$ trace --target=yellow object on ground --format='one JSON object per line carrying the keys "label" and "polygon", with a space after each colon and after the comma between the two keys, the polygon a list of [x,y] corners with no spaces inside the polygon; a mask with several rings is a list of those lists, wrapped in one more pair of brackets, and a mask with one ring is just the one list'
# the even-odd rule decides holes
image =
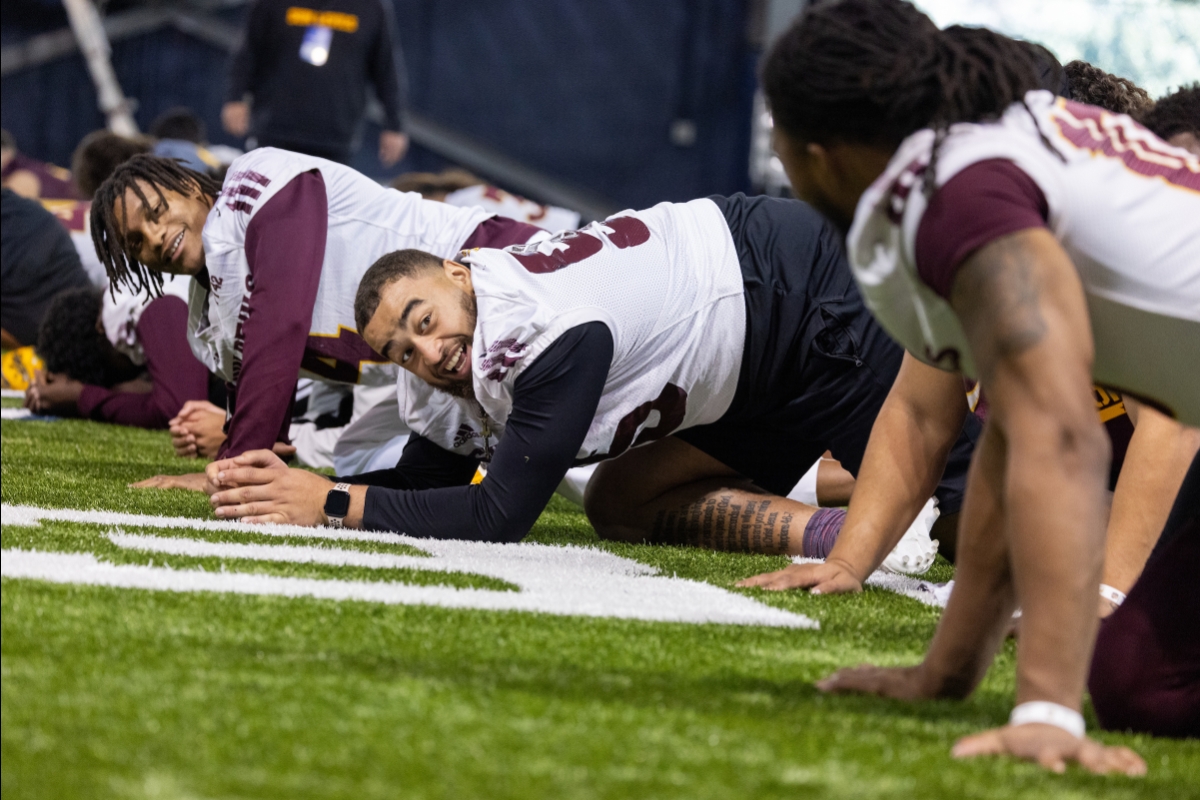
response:
{"label": "yellow object on ground", "polygon": [[33,381],[36,373],[45,369],[44,363],[36,354],[33,346],[25,346],[6,352],[0,359],[0,385],[6,389],[24,390],[29,388]]}

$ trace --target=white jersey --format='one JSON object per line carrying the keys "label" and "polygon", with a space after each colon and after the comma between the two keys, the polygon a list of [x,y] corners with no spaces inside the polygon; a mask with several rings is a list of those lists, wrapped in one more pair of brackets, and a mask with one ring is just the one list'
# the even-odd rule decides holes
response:
{"label": "white jersey", "polygon": [[67,230],[78,255],[82,266],[89,279],[94,286],[103,288],[108,286],[108,280],[105,268],[96,251],[90,232],[90,201],[55,199],[39,199],[42,206],[55,215]]}
{"label": "white jersey", "polygon": [[[144,292],[136,291],[122,284],[116,284],[113,291],[105,291],[102,298],[101,320],[106,336],[115,349],[129,357],[133,363],[139,366],[145,364],[145,354],[136,329],[145,308],[156,298],[147,296]],[[175,296],[188,303],[190,286],[195,282],[190,276],[163,274],[162,296]]]}
{"label": "white jersey", "polygon": [[496,187],[485,184],[478,184],[448,194],[443,201],[453,206],[466,207],[477,206],[483,208],[491,213],[531,224],[550,231],[570,230],[578,227],[581,215],[577,212],[564,208],[540,204],[504,191]]}
{"label": "white jersey", "polygon": [[245,249],[247,228],[255,215],[278,191],[303,172],[318,171],[323,179],[328,205],[328,229],[318,291],[312,315],[303,376],[349,383],[390,384],[396,380],[396,367],[373,353],[357,334],[352,305],[363,273],[381,256],[400,249],[414,248],[452,259],[466,240],[490,214],[479,208],[462,209],[422,199],[419,195],[386,188],[344,165],[275,148],[260,148],[236,159],[230,166],[223,187],[203,228],[203,242],[211,292],[194,283],[190,298],[189,340],[194,353],[210,370],[228,382],[237,383],[242,361],[242,324],[249,301],[250,270]]}
{"label": "white jersey", "polygon": [[[1188,424],[1200,424],[1200,158],[1170,146],[1126,116],[1059,99],[1044,91],[1033,91],[993,123],[952,125],[938,152],[936,183],[939,187],[968,166],[985,160],[1004,159],[1013,162],[1036,183],[1048,203],[1048,227],[1073,261],[1085,289],[1095,344],[1094,380],[1160,402]],[[977,372],[965,335],[949,303],[921,281],[915,264],[915,240],[928,202],[919,186],[930,159],[934,133],[925,129],[905,139],[882,175],[861,197],[849,238],[849,258],[866,302],[887,331],[917,357],[943,368],[957,368],[973,378]]]}
{"label": "white jersey", "polygon": [[[597,461],[683,429],[716,421],[727,411],[736,390],[745,339],[744,285],[736,248],[722,212],[708,199],[683,204],[664,203],[645,211],[629,212],[538,242],[499,250],[475,249],[464,256],[471,269],[477,309],[472,361],[475,396],[492,434],[498,437],[512,410],[514,386],[521,374],[567,330],[589,322],[603,322],[615,342],[612,362],[599,404],[576,461]],[[445,448],[467,453],[480,448],[482,432],[412,419],[413,428]]]}

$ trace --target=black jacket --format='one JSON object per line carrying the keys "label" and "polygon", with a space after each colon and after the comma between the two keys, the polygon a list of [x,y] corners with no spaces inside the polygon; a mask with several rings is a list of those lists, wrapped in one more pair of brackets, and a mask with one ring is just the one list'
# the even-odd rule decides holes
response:
{"label": "black jacket", "polygon": [[23,344],[34,344],[42,318],[50,302],[56,294],[67,289],[89,285],[89,280],[66,228],[37,201],[23,198],[6,188],[0,191],[0,326]]}
{"label": "black jacket", "polygon": [[[233,59],[228,99],[235,102],[253,94],[253,133],[264,143],[321,154],[344,155],[350,152],[365,106],[367,81],[372,83],[385,111],[385,128],[400,131],[407,87],[403,61],[394,32],[393,13],[390,0],[256,0],[249,12],[245,36]],[[327,59],[300,56],[307,35],[313,41],[328,40]],[[327,29],[315,33],[314,26]]]}

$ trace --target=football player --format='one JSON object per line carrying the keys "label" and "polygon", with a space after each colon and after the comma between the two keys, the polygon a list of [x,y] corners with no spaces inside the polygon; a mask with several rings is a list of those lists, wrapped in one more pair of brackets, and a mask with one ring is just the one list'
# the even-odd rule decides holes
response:
{"label": "football player", "polygon": [[[904,533],[904,524],[927,494],[921,488],[942,470],[941,461],[921,462],[922,458],[950,447],[969,402],[973,412],[986,417],[986,399],[976,382],[965,403],[957,380],[908,357],[881,413],[876,436],[889,447],[868,448],[862,472],[876,479],[862,483],[848,515],[853,524],[845,525],[824,564],[797,564],[745,580],[739,585],[777,590],[811,588],[817,593],[857,592]],[[1108,488],[1115,490],[1106,539],[1106,557],[1097,610],[1103,619],[1113,612],[1134,584],[1162,530],[1167,514],[1200,442],[1200,432],[1180,425],[1161,413],[1111,389],[1094,386],[1096,409],[1113,446]],[[1146,92],[1131,82],[1078,60],[1064,68],[1070,98],[1117,113],[1143,114],[1154,105]],[[956,521],[944,516],[938,520],[939,551],[953,562],[956,548]],[[1043,88],[1061,88],[1056,68],[1042,73]],[[894,443],[905,440],[924,448],[925,452],[900,453]],[[1129,453],[1129,472],[1122,470]]]}
{"label": "football player", "polygon": [[[265,450],[209,465],[212,499],[219,516],[313,524],[327,522],[428,537],[515,541],[526,535],[569,466],[600,462],[584,504],[600,535],[616,539],[692,544],[726,550],[806,554],[828,534],[822,512],[785,497],[808,467],[828,449],[851,472],[856,471],[874,419],[896,373],[902,352],[870,319],[854,286],[835,232],[815,211],[798,201],[734,196],[633,211],[523,247],[471,250],[459,263],[413,249],[386,255],[365,274],[356,299],[357,324],[373,349],[474,411],[474,419],[457,427],[409,420],[415,434],[396,469],[360,478],[349,489],[284,465]],[[953,504],[976,427],[965,426],[940,491]],[[481,485],[466,485],[482,460],[491,461]]]}
{"label": "football player", "polygon": [[[149,428],[166,428],[168,422],[188,400],[206,400],[209,396],[209,372],[192,354],[187,343],[186,281],[180,276],[163,282],[163,295],[149,299],[126,292],[108,292],[91,288],[73,289],[55,296],[39,329],[38,350],[47,368],[26,392],[25,406],[36,412],[75,415],[106,422]],[[147,372],[148,382],[140,377]]]}
{"label": "football player", "polygon": [[1200,598],[1190,586],[1200,562],[1200,460],[1193,461],[1156,549],[1140,579],[1097,637],[1096,595],[1103,563],[1107,442],[1096,416],[1090,382],[1123,387],[1189,424],[1200,424],[1200,161],[1124,117],[1038,91],[1038,66],[1024,46],[989,31],[956,27],[941,31],[910,4],[892,0],[847,0],[809,7],[768,56],[762,77],[776,124],[775,144],[795,190],[849,230],[849,260],[868,304],[893,337],[926,363],[979,378],[988,391],[989,417],[973,466],[960,528],[956,587],[925,660],[918,667],[845,669],[818,684],[826,691],[866,691],[899,698],[964,697],[981,681],[1018,605],[1022,610],[1016,705],[1008,725],[959,741],[955,756],[1008,753],[1060,770],[1071,760],[1097,772],[1144,773],[1145,763],[1128,748],[1106,747],[1086,737],[1080,709],[1092,651],[1090,690],[1103,725],[1168,735],[1196,735],[1200,712]]}
{"label": "football player", "polygon": [[[287,441],[291,401],[298,374],[340,383],[387,384],[395,381],[395,369],[365,344],[354,328],[353,297],[361,276],[375,259],[398,248],[420,247],[447,257],[466,247],[524,242],[541,231],[533,226],[494,217],[479,209],[459,209],[387,189],[349,168],[325,160],[265,147],[234,160],[222,185],[169,159],[140,154],[121,164],[97,190],[91,210],[91,230],[97,250],[112,282],[143,292],[158,292],[164,273],[190,275],[188,336],[193,352],[209,370],[227,382],[230,415],[219,455],[229,456]],[[202,473],[157,479],[149,485],[203,488]]]}

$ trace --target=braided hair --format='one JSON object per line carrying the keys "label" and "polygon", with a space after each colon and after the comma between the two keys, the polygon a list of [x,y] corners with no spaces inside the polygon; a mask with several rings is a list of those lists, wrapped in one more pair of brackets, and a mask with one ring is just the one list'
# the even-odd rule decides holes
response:
{"label": "braided hair", "polygon": [[[998,118],[1012,103],[1022,102],[1026,91],[1043,87],[1048,51],[982,28],[955,26],[942,30],[910,3],[899,0],[839,0],[811,3],[767,55],[762,71],[762,83],[776,123],[788,134],[807,142],[865,144],[895,149],[908,135],[925,128],[935,129],[934,157],[949,125],[960,122],[975,122]],[[925,178],[930,181],[935,170],[929,169]],[[1058,72],[1047,77],[1057,83]]]}
{"label": "braided hair", "polygon": [[141,202],[146,215],[153,215],[152,206],[142,184],[152,188],[161,202],[165,203],[164,189],[188,196],[197,192],[206,197],[215,199],[220,191],[220,184],[207,174],[190,169],[173,159],[141,153],[121,164],[96,190],[90,213],[91,233],[96,252],[103,263],[112,286],[124,284],[134,291],[155,295],[161,294],[162,276],[160,272],[146,268],[129,249],[127,239],[117,223],[117,204],[125,216],[125,193],[131,190]]}

